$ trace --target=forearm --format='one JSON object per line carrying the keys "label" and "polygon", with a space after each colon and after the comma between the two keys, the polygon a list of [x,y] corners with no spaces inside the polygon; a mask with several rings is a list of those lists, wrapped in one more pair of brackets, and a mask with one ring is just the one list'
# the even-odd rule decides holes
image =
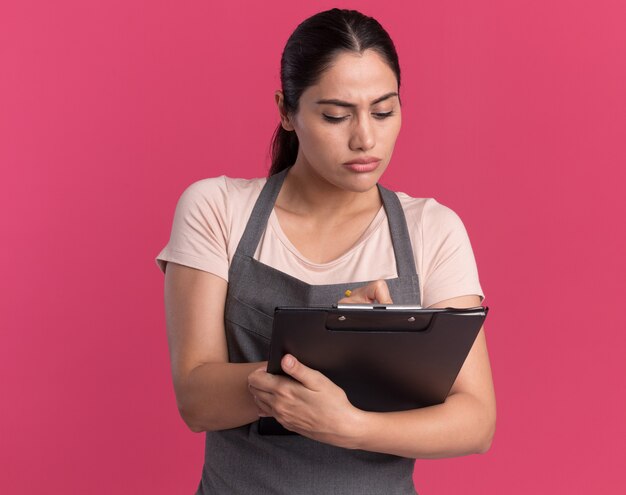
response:
{"label": "forearm", "polygon": [[227,429],[245,425],[258,419],[258,409],[248,389],[248,375],[254,370],[267,365],[265,361],[255,363],[207,363],[196,367],[187,376],[183,383],[176,384],[176,394],[178,406],[181,416],[192,431],[197,432]]}
{"label": "forearm", "polygon": [[482,403],[470,394],[458,393],[449,396],[445,403],[415,410],[387,413],[377,413],[358,411],[354,422],[351,426],[353,442],[350,446],[359,449],[387,453],[412,458],[438,458],[460,456],[475,453],[484,453],[489,449],[495,429],[495,405]]}

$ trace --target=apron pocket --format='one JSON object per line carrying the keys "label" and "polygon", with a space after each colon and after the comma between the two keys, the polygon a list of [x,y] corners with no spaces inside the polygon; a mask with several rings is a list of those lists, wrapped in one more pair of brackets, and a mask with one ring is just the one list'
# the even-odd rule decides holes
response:
{"label": "apron pocket", "polygon": [[269,355],[269,347],[272,331],[273,317],[272,317],[234,297],[230,296],[225,309],[225,328],[230,362],[255,362],[267,360]]}

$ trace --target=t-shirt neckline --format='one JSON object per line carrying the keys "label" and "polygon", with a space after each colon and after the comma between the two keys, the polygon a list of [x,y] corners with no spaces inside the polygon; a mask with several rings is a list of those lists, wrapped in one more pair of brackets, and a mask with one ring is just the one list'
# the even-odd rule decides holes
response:
{"label": "t-shirt neckline", "polygon": [[349,257],[365,243],[368,239],[380,226],[382,222],[386,217],[384,207],[382,204],[379,210],[363,233],[357,240],[350,249],[335,259],[324,263],[317,263],[305,257],[291,242],[282,229],[279,222],[274,207],[272,210],[268,219],[268,223],[282,244],[302,263],[310,267],[318,269],[328,268],[339,264]]}

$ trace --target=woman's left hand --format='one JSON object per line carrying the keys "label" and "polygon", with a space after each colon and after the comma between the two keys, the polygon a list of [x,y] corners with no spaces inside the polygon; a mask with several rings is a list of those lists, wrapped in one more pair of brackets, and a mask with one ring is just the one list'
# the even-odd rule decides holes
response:
{"label": "woman's left hand", "polygon": [[339,304],[351,303],[370,304],[374,303],[387,304],[393,304],[388,286],[385,280],[379,279],[362,286],[346,291],[345,297],[338,301]]}
{"label": "woman's left hand", "polygon": [[359,410],[350,403],[344,391],[321,373],[304,365],[288,353],[282,358],[281,365],[288,377],[268,373],[262,368],[251,373],[248,378],[249,388],[259,409],[260,416],[272,416],[286,428],[307,437],[323,442],[348,448],[355,434],[354,430]]}

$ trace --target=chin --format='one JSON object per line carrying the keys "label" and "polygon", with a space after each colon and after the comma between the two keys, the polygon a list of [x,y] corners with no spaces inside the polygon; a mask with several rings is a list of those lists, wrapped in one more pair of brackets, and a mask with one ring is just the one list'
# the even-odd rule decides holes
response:
{"label": "chin", "polygon": [[316,178],[342,191],[357,193],[364,193],[369,191],[376,186],[377,182],[383,174],[386,168],[386,164],[368,172],[355,172],[345,168],[336,169],[316,170],[312,166],[310,170]]}
{"label": "chin", "polygon": [[376,175],[376,176],[365,177],[361,177],[345,180],[338,181],[334,184],[340,188],[350,192],[364,193],[369,191],[376,186],[376,185],[380,176]]}
{"label": "chin", "polygon": [[349,174],[345,179],[341,181],[345,186],[344,188],[354,192],[365,192],[376,186],[377,183],[385,171],[386,167],[380,167],[372,172],[360,173],[349,172]]}

